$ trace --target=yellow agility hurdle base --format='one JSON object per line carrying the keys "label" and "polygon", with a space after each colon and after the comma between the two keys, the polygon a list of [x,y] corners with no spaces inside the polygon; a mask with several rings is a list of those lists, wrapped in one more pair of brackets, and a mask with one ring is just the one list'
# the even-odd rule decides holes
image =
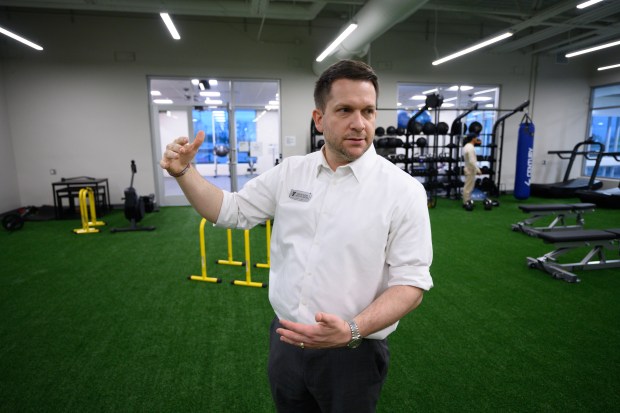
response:
{"label": "yellow agility hurdle base", "polygon": [[263,288],[267,287],[267,283],[252,282],[251,277],[250,252],[250,245],[249,230],[244,230],[245,259],[246,277],[245,281],[235,280],[230,283],[238,286],[243,286]]}
{"label": "yellow agility hurdle base", "polygon": [[266,263],[257,263],[256,262],[255,267],[260,268],[270,268],[270,248],[271,226],[271,221],[267,219],[266,224]]}
{"label": "yellow agility hurdle base", "polygon": [[228,258],[225,260],[221,259],[216,261],[217,264],[237,266],[241,266],[245,265],[245,263],[240,261],[236,261],[233,259],[232,244],[232,231],[231,229],[227,229],[227,246]]}
{"label": "yellow agility hurdle base", "polygon": [[[94,192],[91,187],[81,188],[79,192],[79,203],[81,216],[82,228],[78,228],[73,230],[74,233],[78,234],[99,233],[99,229],[93,227],[107,225],[102,221],[98,221],[96,216]],[[88,203],[90,203],[90,220],[89,217],[89,210]],[[89,201],[87,202],[87,196]]]}
{"label": "yellow agility hurdle base", "polygon": [[207,275],[206,258],[206,249],[204,231],[205,225],[207,221],[204,217],[201,221],[199,229],[200,246],[201,260],[201,275],[192,275],[188,277],[188,279],[198,281],[217,283],[221,283],[222,280],[219,278],[210,277]]}

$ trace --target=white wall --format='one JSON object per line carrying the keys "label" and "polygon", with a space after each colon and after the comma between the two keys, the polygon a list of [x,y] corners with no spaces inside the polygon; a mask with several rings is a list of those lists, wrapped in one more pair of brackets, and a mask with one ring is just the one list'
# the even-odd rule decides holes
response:
{"label": "white wall", "polygon": [[7,111],[7,102],[5,96],[3,69],[2,63],[0,60],[0,214],[18,208],[21,204],[19,194],[14,152],[11,137],[9,121],[9,117]]}
{"label": "white wall", "polygon": [[[2,162],[2,199],[10,199],[8,206],[52,204],[51,183],[61,177],[84,175],[109,178],[112,203],[119,204],[129,177],[129,161],[134,158],[140,167],[135,183],[142,194],[155,192],[154,170],[158,167],[152,148],[148,107],[147,76],[200,76],[253,79],[279,79],[281,83],[281,137],[295,137],[293,146],[281,143],[283,157],[309,151],[309,124],[313,106],[312,93],[316,77],[312,70],[312,60],[335,33],[330,27],[266,23],[258,40],[258,24],[221,19],[205,22],[199,19],[176,19],[183,39],[177,42],[170,39],[156,16],[132,18],[77,16],[15,12],[11,14],[11,26],[22,30],[46,48],[41,53],[7,41],[0,42],[0,55],[4,60],[4,72],[0,86],[0,97],[4,94],[7,120],[0,123],[2,154],[14,153],[15,167]],[[552,59],[539,59],[535,94],[529,97],[531,58],[523,54],[497,55],[481,52],[434,68],[430,63],[436,55],[435,47],[425,35],[399,27],[373,42],[369,59],[380,77],[380,107],[392,108],[396,103],[396,82],[484,83],[501,84],[501,107],[510,110],[529,98],[533,100],[532,117],[536,125],[534,181],[555,180],[563,171],[552,165],[541,166],[548,150],[569,149],[585,136],[590,85],[599,80],[580,64],[557,65]],[[518,125],[523,115],[518,114],[506,120],[502,180],[510,191],[513,186]],[[116,61],[115,52],[133,52],[136,61]],[[436,47],[443,55],[454,47],[440,42]],[[54,176],[49,174],[51,167],[59,172]],[[0,121],[3,112],[0,99]],[[9,171],[16,168],[17,176]]]}

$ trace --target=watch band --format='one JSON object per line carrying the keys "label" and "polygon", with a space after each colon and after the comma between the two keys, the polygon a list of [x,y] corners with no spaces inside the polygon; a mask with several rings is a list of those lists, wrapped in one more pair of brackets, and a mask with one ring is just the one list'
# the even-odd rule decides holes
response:
{"label": "watch band", "polygon": [[351,341],[346,345],[350,348],[355,348],[359,346],[362,340],[361,333],[360,335],[359,329],[355,321],[351,320],[352,321],[347,321],[351,331]]}

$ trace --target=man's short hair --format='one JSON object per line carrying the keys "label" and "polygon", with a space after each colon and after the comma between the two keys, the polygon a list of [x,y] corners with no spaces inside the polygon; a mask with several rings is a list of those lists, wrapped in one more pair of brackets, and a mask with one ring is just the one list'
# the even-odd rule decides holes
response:
{"label": "man's short hair", "polygon": [[323,111],[326,107],[327,101],[331,92],[331,87],[334,81],[341,79],[345,79],[363,81],[369,81],[373,84],[377,97],[379,93],[378,80],[377,76],[371,67],[365,63],[353,60],[341,60],[327,68],[321,75],[315,84],[314,95],[315,104],[317,108]]}

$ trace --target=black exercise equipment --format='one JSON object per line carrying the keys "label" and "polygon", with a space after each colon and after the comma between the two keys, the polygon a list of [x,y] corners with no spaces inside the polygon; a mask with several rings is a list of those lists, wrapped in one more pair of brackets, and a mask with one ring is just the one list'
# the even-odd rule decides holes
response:
{"label": "black exercise equipment", "polygon": [[[315,124],[314,119],[311,119],[310,130],[310,148],[313,153],[315,151],[321,148],[318,145],[317,136],[322,136],[322,133],[318,131]],[[216,168],[217,168],[217,164],[216,163]]]}
{"label": "black exercise equipment", "polygon": [[111,228],[109,231],[113,233],[118,232],[141,231],[151,231],[156,228],[153,226],[138,226],[137,223],[141,221],[145,214],[147,207],[146,205],[149,204],[149,208],[152,212],[154,203],[153,204],[154,195],[146,197],[144,196],[139,196],[133,186],[134,175],[137,173],[137,168],[134,160],[131,160],[131,167],[132,175],[131,177],[130,186],[124,190],[124,211],[126,219],[130,221],[131,225],[130,227],[120,228]]}
{"label": "black exercise equipment", "polygon": [[397,129],[393,126],[388,126],[386,131],[388,136],[396,136],[397,134]]}
{"label": "black exercise equipment", "polygon": [[475,121],[471,123],[468,128],[469,133],[475,134],[478,135],[482,132],[483,128],[482,124],[479,122]]}
{"label": "black exercise equipment", "polygon": [[423,125],[419,122],[416,121],[414,117],[413,117],[408,121],[407,128],[407,132],[411,135],[417,135],[421,133],[423,128]]}
{"label": "black exercise equipment", "polygon": [[436,127],[434,123],[429,121],[430,122],[426,122],[423,126],[422,131],[425,135],[434,135],[436,131]]}
{"label": "black exercise equipment", "polygon": [[33,211],[36,207],[24,207],[7,213],[3,216],[2,221],[2,227],[6,230],[10,232],[20,230],[24,225],[25,221],[25,217]]}
{"label": "black exercise equipment", "polygon": [[483,202],[484,210],[491,211],[493,207],[493,202],[491,199],[486,198]]}
{"label": "black exercise equipment", "polygon": [[415,142],[415,143],[418,147],[422,148],[427,146],[427,142],[426,138],[422,137],[419,137]]}
{"label": "black exercise equipment", "polygon": [[[570,159],[563,179],[563,181],[549,184],[531,184],[531,194],[535,196],[551,198],[562,198],[575,197],[578,190],[594,190],[602,188],[602,182],[596,178],[605,148],[603,144],[590,139],[575,145],[572,151],[548,151],[548,154],[556,154],[562,159]],[[577,156],[583,156],[587,159],[596,161],[589,178],[578,178],[570,179],[571,171]]]}
{"label": "black exercise equipment", "polygon": [[[599,230],[576,230],[541,232],[536,235],[547,244],[554,244],[554,250],[538,258],[526,257],[528,268],[543,270],[554,278],[559,279],[572,283],[580,282],[579,278],[571,271],[578,270],[588,270],[606,268],[615,268],[620,267],[620,259],[608,260],[605,255],[605,249],[618,251],[620,240],[620,228]],[[558,257],[567,253],[574,254],[577,249],[586,247],[590,249],[581,260],[573,263],[560,263]]]}
{"label": "black exercise equipment", "polygon": [[441,107],[441,106],[443,102],[443,96],[435,93],[427,95],[425,102],[425,107],[435,109]]}
{"label": "black exercise equipment", "polygon": [[223,144],[219,144],[214,147],[214,151],[215,155],[220,157],[228,155],[230,149],[228,145]]}
{"label": "black exercise equipment", "polygon": [[[518,208],[524,212],[530,214],[529,218],[512,225],[512,231],[521,232],[531,236],[537,236],[542,232],[582,229],[585,222],[583,215],[588,212],[594,212],[596,205],[592,203],[568,203],[566,204],[559,204],[519,205]],[[554,218],[547,226],[533,226],[538,221],[546,218]],[[568,218],[575,218],[575,224],[569,224],[566,222]]]}
{"label": "black exercise equipment", "polygon": [[439,122],[436,127],[437,133],[440,135],[447,135],[449,132],[449,125],[445,122]]}
{"label": "black exercise equipment", "polygon": [[[467,127],[461,120],[473,111],[478,109],[478,103],[474,103],[473,106],[463,112],[454,119],[449,129],[449,133],[450,143],[445,146],[449,149],[447,156],[448,160],[446,167],[447,170],[450,171],[447,184],[445,186],[447,198],[458,199],[460,198],[459,191],[463,186],[464,184],[460,177],[462,173],[458,167],[458,160],[460,157],[460,147],[459,143],[462,135],[466,132]],[[442,122],[441,122],[437,124],[438,130]]]}
{"label": "black exercise equipment", "polygon": [[473,200],[470,200],[462,205],[465,210],[470,212],[473,211],[475,205]]}
{"label": "black exercise equipment", "polygon": [[381,137],[385,135],[385,129],[382,127],[377,127],[375,130],[375,135],[379,137]]}
{"label": "black exercise equipment", "polygon": [[[583,202],[590,202],[595,204],[599,207],[603,208],[620,209],[620,181],[617,188],[614,188],[593,190],[585,189],[576,191],[576,196]],[[603,158],[609,156],[614,158],[616,161],[620,161],[620,152],[609,152],[603,154]]]}

